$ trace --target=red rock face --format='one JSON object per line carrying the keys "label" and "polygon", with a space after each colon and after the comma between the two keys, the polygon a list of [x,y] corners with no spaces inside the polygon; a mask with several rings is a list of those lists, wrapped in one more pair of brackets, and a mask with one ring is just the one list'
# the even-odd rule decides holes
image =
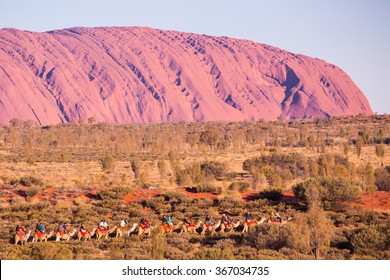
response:
{"label": "red rock face", "polygon": [[97,121],[109,123],[199,121],[232,121],[265,119],[273,120],[280,116],[289,119],[311,117],[338,116],[372,112],[366,98],[345,72],[325,61],[291,53],[274,47],[245,40],[135,27],[121,28],[111,27],[107,28],[75,28],[39,33],[7,29],[0,30],[0,122],[7,123],[13,118],[34,120],[43,125],[69,122],[94,116]]}

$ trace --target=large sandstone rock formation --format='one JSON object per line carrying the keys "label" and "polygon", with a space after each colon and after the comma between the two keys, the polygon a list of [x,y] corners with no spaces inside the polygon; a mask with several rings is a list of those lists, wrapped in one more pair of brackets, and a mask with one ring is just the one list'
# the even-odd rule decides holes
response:
{"label": "large sandstone rock formation", "polygon": [[7,123],[13,118],[36,120],[41,125],[63,123],[94,117],[98,121],[113,123],[146,122],[205,121],[217,120],[230,121],[266,119],[273,120],[282,115],[285,119],[349,115],[362,113],[371,114],[371,109],[364,95],[344,71],[322,60],[295,54],[274,47],[245,40],[136,27],[75,28],[39,33],[9,29],[0,29],[0,122]]}

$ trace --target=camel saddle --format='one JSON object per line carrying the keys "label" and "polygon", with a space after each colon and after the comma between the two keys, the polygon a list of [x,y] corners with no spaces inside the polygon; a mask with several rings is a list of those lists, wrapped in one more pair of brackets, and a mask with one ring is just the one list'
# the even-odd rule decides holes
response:
{"label": "camel saddle", "polygon": [[162,224],[162,228],[163,230],[167,230],[169,227],[169,225],[167,224]]}
{"label": "camel saddle", "polygon": [[21,237],[25,235],[26,234],[19,233],[21,232],[16,232],[16,236]]}
{"label": "camel saddle", "polygon": [[245,222],[247,226],[249,226],[253,224],[257,224],[257,220],[255,219],[250,221],[246,220]]}
{"label": "camel saddle", "polygon": [[140,225],[141,229],[144,230],[147,228],[150,228],[150,225]]}
{"label": "camel saddle", "polygon": [[42,237],[45,233],[44,232],[36,231],[35,233],[38,238]]}
{"label": "camel saddle", "polygon": [[223,225],[226,227],[230,226],[234,223],[230,222],[223,222]]}
{"label": "camel saddle", "polygon": [[85,231],[81,230],[79,231],[82,236],[87,235],[85,234],[90,234],[90,231]]}
{"label": "camel saddle", "polygon": [[101,232],[108,232],[108,228],[104,228],[98,227],[98,231]]}
{"label": "camel saddle", "polygon": [[187,229],[193,227],[194,229],[195,225],[194,223],[189,223],[191,224],[187,224],[185,225]]}

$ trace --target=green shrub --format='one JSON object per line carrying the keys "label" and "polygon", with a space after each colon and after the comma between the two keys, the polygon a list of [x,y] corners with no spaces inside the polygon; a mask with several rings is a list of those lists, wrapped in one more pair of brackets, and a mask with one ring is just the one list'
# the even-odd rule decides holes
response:
{"label": "green shrub", "polygon": [[279,188],[270,188],[265,190],[261,193],[264,198],[275,201],[280,201],[283,196],[283,190]]}
{"label": "green shrub", "polygon": [[375,184],[380,191],[390,191],[390,166],[388,166],[384,168],[379,168],[375,170]]}
{"label": "green shrub", "polygon": [[114,157],[110,154],[108,154],[106,155],[100,159],[100,163],[103,171],[109,171],[114,169],[115,167],[115,161]]}
{"label": "green shrub", "polygon": [[250,183],[245,181],[241,181],[237,182],[230,183],[229,190],[236,190],[242,193],[250,189]]}
{"label": "green shrub", "polygon": [[200,168],[205,178],[219,178],[226,175],[227,165],[226,163],[214,161],[206,161],[208,162],[203,162],[200,166]]}
{"label": "green shrub", "polygon": [[303,200],[303,201],[307,202],[306,191],[309,187],[313,187],[319,190],[320,197],[324,205],[331,208],[338,202],[353,201],[358,198],[360,190],[358,186],[354,185],[351,181],[346,178],[321,177],[323,178],[310,179],[298,184],[293,187],[293,191],[296,197]]}
{"label": "green shrub", "polygon": [[221,187],[214,186],[213,184],[208,183],[204,183],[202,184],[201,184],[191,188],[191,190],[194,190],[196,192],[213,193],[220,194],[222,191]]}

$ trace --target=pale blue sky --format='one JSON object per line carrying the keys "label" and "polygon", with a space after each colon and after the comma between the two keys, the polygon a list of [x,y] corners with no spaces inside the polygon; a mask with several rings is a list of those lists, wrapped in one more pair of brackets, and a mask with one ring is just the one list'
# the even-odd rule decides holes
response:
{"label": "pale blue sky", "polygon": [[221,35],[238,38],[242,38],[279,47],[289,51],[323,59],[340,67],[347,72],[367,97],[374,112],[383,113],[390,113],[390,92],[388,83],[390,80],[390,0],[326,0],[321,1],[307,0],[243,0],[239,1],[227,0],[134,0],[66,0],[62,1],[34,0],[29,1],[15,0],[0,0],[0,28],[9,27],[33,31],[46,31],[77,26],[145,26],[213,35]]}

